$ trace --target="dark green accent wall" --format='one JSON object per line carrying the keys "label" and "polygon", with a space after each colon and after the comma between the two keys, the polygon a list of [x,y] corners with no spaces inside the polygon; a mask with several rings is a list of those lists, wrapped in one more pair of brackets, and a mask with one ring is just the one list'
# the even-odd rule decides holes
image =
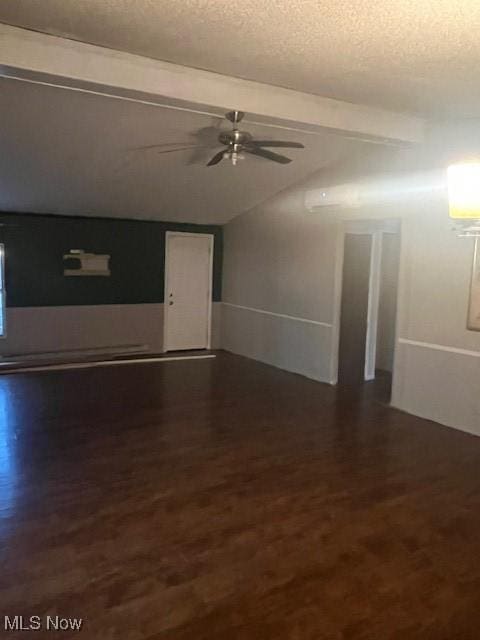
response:
{"label": "dark green accent wall", "polygon": [[[7,301],[8,307],[157,303],[164,301],[164,281],[165,237],[166,231],[182,231],[214,234],[214,261],[213,300],[221,301],[222,251],[222,226],[204,225],[119,219],[0,213],[0,240],[5,246]],[[67,277],[63,276],[64,262],[62,256],[72,249],[82,249],[87,252],[110,254],[111,277]]]}

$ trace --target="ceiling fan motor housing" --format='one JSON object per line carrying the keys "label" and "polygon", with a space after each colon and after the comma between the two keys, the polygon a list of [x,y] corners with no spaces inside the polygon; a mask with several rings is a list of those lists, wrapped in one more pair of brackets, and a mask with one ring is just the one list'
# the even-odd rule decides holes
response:
{"label": "ceiling fan motor housing", "polygon": [[250,133],[237,130],[231,131],[225,131],[219,134],[219,143],[226,145],[231,145],[235,144],[240,145],[244,145],[248,143],[252,140],[252,136]]}

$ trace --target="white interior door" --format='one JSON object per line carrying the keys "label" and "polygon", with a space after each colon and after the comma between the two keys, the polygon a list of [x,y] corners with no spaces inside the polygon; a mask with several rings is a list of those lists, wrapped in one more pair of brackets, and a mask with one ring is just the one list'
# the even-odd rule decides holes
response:
{"label": "white interior door", "polygon": [[210,348],[213,241],[213,235],[167,232],[166,237],[164,342],[164,351]]}

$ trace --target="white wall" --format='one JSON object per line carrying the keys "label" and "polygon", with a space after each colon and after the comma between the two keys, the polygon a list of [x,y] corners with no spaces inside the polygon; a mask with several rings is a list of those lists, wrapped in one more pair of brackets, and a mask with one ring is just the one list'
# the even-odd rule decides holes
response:
{"label": "white wall", "polygon": [[335,287],[334,271],[338,226],[301,210],[302,204],[293,193],[290,210],[265,207],[237,218],[224,228],[224,250],[222,344],[225,349],[322,381],[330,381]]}
{"label": "white wall", "polygon": [[[362,217],[359,212],[333,207],[322,208],[317,214],[305,209],[305,196],[308,189],[346,182],[352,174],[362,171],[368,158],[368,166],[382,168],[391,151],[375,145],[344,145],[337,143],[343,157],[332,160],[324,170],[296,188],[284,191],[250,212],[237,217],[224,227],[224,252],[222,297],[225,304],[222,327],[222,346],[226,349],[324,382],[335,383],[337,378],[337,362],[343,250],[344,223],[346,219]],[[365,209],[363,217],[381,217],[384,213]]]}
{"label": "white wall", "polygon": [[[338,321],[336,310],[341,279],[342,223],[347,219],[401,218],[401,253],[392,403],[400,409],[457,428],[480,434],[480,333],[467,331],[466,322],[473,247],[473,241],[457,238],[450,224],[442,169],[474,140],[480,149],[480,135],[474,137],[453,127],[446,134],[435,132],[423,148],[403,151],[379,149],[366,153],[349,166],[320,173],[303,186],[283,193],[251,212],[238,217],[225,227],[224,281],[223,298],[225,302],[222,342],[224,348],[325,382],[336,381],[335,362],[338,346]],[[358,207],[323,207],[316,213],[305,212],[303,199],[308,188],[347,183],[349,179],[365,194]],[[453,141],[464,144],[456,148]]]}
{"label": "white wall", "polygon": [[[122,305],[93,305],[46,307],[7,308],[7,337],[0,340],[0,351],[2,356],[11,356],[49,353],[84,352],[89,351],[103,353],[119,352],[125,349],[137,348],[148,353],[160,353],[163,348],[163,304],[142,304]],[[220,342],[222,303],[214,303],[212,310],[212,348],[218,348]]]}
{"label": "white wall", "polygon": [[480,435],[480,333],[467,330],[467,312],[473,253],[473,239],[457,238],[445,216],[441,202],[431,202],[430,206],[405,219],[403,225],[397,340],[392,403],[405,411]]}

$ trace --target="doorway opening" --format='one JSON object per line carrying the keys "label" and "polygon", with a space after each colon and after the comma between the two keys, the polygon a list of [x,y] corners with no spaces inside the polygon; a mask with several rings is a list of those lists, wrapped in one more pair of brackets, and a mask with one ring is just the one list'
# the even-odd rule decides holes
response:
{"label": "doorway opening", "polygon": [[344,241],[344,254],[340,333],[338,375],[339,384],[361,383],[365,378],[365,366],[369,286],[372,243],[372,235],[346,233]]}
{"label": "doorway opening", "polygon": [[360,385],[368,381],[376,381],[374,386],[383,400],[390,401],[394,357],[400,247],[400,229],[397,221],[388,221],[384,224],[375,223],[359,225],[346,229],[344,240],[342,291],[340,306],[338,365],[338,384],[351,386]]}
{"label": "doorway opening", "polygon": [[165,269],[164,334],[164,352],[171,351],[209,349],[211,344],[212,286],[213,264],[213,248],[214,238],[212,234],[166,232]]}

